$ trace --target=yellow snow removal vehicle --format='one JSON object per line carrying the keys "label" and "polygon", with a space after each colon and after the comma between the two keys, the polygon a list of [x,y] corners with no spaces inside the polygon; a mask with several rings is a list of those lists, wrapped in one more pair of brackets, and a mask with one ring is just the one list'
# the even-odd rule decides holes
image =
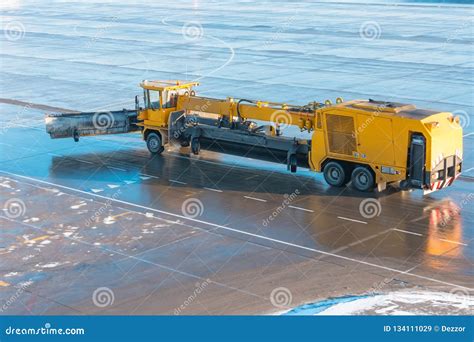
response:
{"label": "yellow snow removal vehicle", "polygon": [[[67,114],[46,114],[46,129],[52,138],[72,137],[77,141],[80,136],[121,133],[140,131],[151,154],[160,154],[167,144],[175,142],[189,148],[193,154],[199,154],[202,149],[285,163],[291,172],[296,172],[298,167],[307,167],[317,172],[322,172],[327,183],[338,188],[349,183],[358,191],[383,190],[389,183],[398,183],[402,189],[417,188],[429,192],[451,185],[461,172],[462,164],[462,129],[459,118],[450,113],[417,108],[410,104],[369,100],[343,101],[340,97],[336,101],[314,102],[304,105],[295,105],[229,97],[222,99],[197,96],[194,89],[199,83],[186,81],[143,81],[140,85],[143,90],[143,105],[140,105],[139,96],[135,98],[135,110],[129,110]],[[286,133],[296,129],[310,133],[310,138],[297,138]]]}

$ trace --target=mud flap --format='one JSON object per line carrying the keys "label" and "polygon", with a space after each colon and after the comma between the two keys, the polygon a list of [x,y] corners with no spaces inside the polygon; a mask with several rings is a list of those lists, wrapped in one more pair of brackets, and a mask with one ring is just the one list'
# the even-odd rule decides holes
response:
{"label": "mud flap", "polygon": [[424,184],[425,168],[425,152],[426,148],[425,143],[425,139],[422,135],[414,134],[412,137],[410,147],[409,176],[410,186],[418,188],[422,188]]}

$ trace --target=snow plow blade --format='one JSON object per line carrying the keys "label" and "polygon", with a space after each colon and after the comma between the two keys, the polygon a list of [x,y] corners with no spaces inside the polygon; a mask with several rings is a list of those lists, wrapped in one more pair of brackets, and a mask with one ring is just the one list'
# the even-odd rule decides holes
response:
{"label": "snow plow blade", "polygon": [[82,112],[78,113],[70,113],[48,114],[45,115],[46,132],[54,139],[59,138],[65,138],[72,137],[77,142],[80,136],[90,136],[112,134],[126,133],[134,131],[139,131],[140,127],[136,125],[137,121],[137,111],[124,109],[119,111]]}

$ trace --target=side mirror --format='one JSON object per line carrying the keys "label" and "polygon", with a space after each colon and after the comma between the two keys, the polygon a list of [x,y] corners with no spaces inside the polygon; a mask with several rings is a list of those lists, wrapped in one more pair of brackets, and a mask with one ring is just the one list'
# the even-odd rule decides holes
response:
{"label": "side mirror", "polygon": [[139,108],[139,97],[137,94],[135,97],[135,108],[138,112]]}

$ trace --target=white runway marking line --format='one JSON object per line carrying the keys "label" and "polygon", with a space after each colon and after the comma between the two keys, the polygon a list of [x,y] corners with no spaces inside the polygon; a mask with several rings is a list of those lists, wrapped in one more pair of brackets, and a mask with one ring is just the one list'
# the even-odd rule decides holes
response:
{"label": "white runway marking line", "polygon": [[186,185],[187,183],[181,181],[175,180],[170,179],[169,182],[175,183],[179,184]]}
{"label": "white runway marking line", "polygon": [[138,174],[141,176],[155,178],[155,179],[159,179],[159,177],[158,176],[154,176],[142,173]]}
{"label": "white runway marking line", "polygon": [[337,218],[344,220],[350,221],[363,224],[368,224],[367,222],[354,219],[344,217],[340,216],[337,216]]}
{"label": "white runway marking line", "polygon": [[257,201],[263,202],[267,202],[267,200],[253,197],[249,196],[242,196],[245,198]]}
{"label": "white runway marking line", "polygon": [[64,156],[59,154],[53,153],[48,153],[48,155],[59,157],[64,157]]}
{"label": "white runway marking line", "polygon": [[92,162],[76,158],[72,158],[75,160],[83,163],[91,164],[95,164]]}
{"label": "white runway marking line", "polygon": [[414,273],[409,273],[410,270],[404,271],[393,268],[380,265],[365,261],[312,248],[261,235],[256,234],[225,226],[173,213],[153,208],[147,207],[142,205],[121,200],[106,196],[100,195],[58,184],[30,177],[21,175],[6,171],[0,170],[3,173],[15,177],[65,189],[78,193],[99,198],[113,202],[119,203],[146,210],[179,218],[186,221],[191,221],[207,225],[213,227],[238,233],[255,238],[305,250],[357,263],[392,272],[413,277],[415,278],[427,280],[437,283],[473,291],[474,289],[452,283],[447,282]]}
{"label": "white runway marking line", "polygon": [[126,172],[127,172],[127,170],[122,168],[119,168],[114,166],[106,165],[107,168],[119,171]]}
{"label": "white runway marking line", "polygon": [[401,232],[414,235],[419,236],[423,236],[422,234],[413,232],[400,229],[397,228],[393,228],[394,232],[395,231]]}
{"label": "white runway marking line", "polygon": [[456,244],[466,246],[468,246],[468,244],[463,243],[459,242],[446,239],[439,239],[439,240],[447,242]]}
{"label": "white runway marking line", "polygon": [[364,238],[363,239],[359,239],[345,246],[343,246],[334,250],[331,250],[332,253],[335,253],[340,252],[348,248],[352,247],[370,240],[391,231],[393,229],[387,229],[383,231],[382,231]]}
{"label": "white runway marking line", "polygon": [[314,212],[314,210],[312,210],[308,209],[295,206],[289,205],[289,207],[295,209],[304,211],[309,212]]}
{"label": "white runway marking line", "polygon": [[223,192],[222,190],[211,188],[205,187],[203,188],[210,191],[222,193]]}

